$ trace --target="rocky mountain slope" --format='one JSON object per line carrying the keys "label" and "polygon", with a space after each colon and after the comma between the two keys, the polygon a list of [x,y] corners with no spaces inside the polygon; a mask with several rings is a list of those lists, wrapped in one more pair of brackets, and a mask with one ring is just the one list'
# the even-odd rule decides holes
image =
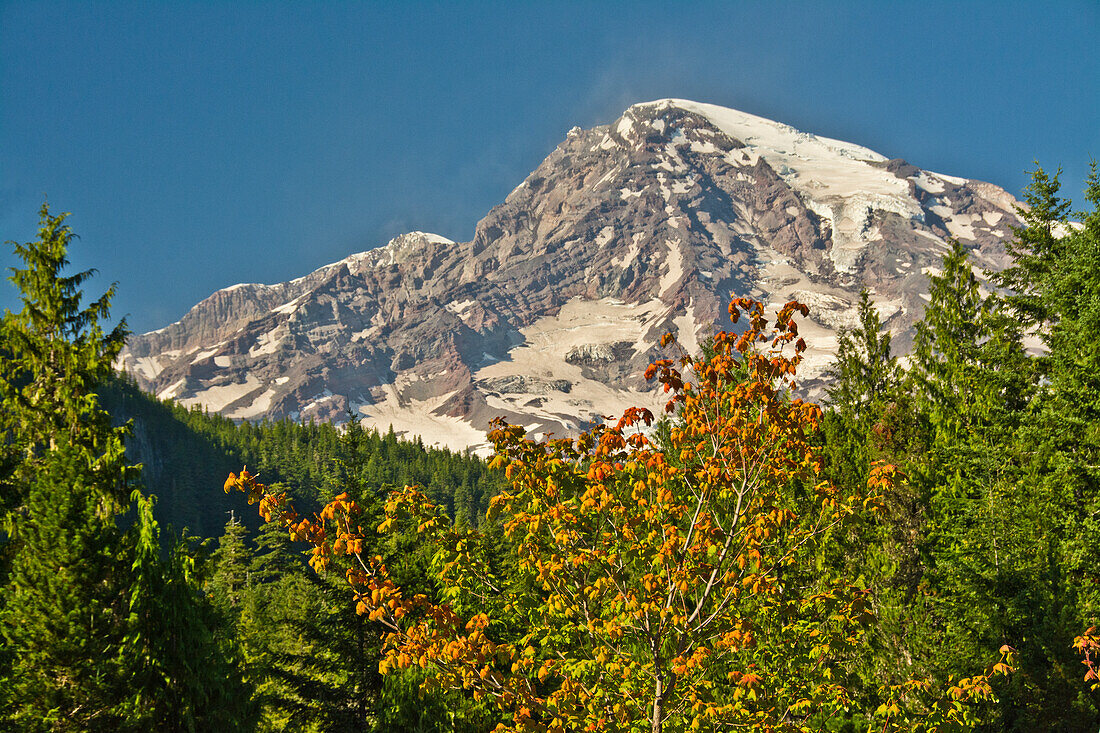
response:
{"label": "rocky mountain slope", "polygon": [[811,347],[802,377],[811,391],[835,352],[836,329],[853,323],[859,288],[866,284],[900,351],[907,349],[927,295],[927,273],[937,266],[951,236],[970,246],[979,266],[997,269],[1005,264],[1004,241],[1017,223],[1014,198],[994,185],[921,170],[903,161],[730,109],[680,100],[634,105],[610,125],[573,130],[534,172],[480,222],[470,243],[415,231],[284,284],[239,284],[216,292],[168,327],[132,338],[119,362],[146,390],[238,418],[346,419],[349,413],[371,425],[424,436],[425,443],[483,450],[486,426],[498,414],[537,433],[567,434],[633,404],[654,405],[658,399],[641,377],[661,333],[672,331],[689,351],[715,330],[728,326],[726,307],[732,294],[751,295],[777,305],[795,297],[811,307],[811,320],[801,329]]}

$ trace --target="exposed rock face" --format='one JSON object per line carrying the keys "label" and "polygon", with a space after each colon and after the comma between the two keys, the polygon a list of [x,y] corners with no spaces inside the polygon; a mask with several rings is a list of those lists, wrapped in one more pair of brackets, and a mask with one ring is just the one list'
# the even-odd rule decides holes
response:
{"label": "exposed rock face", "polygon": [[1006,264],[1003,243],[1017,221],[1012,196],[990,184],[931,173],[855,145],[805,134],[785,125],[724,108],[674,99],[633,106],[612,124],[585,131],[576,127],[536,170],[478,224],[473,241],[460,243],[416,231],[287,283],[237,285],[211,294],[174,325],[133,338],[119,361],[148,390],[236,418],[346,419],[349,413],[371,425],[424,435],[425,442],[481,449],[490,419],[502,415],[534,432],[568,434],[634,404],[655,405],[658,397],[640,377],[661,334],[672,330],[689,352],[708,334],[727,326],[726,308],[732,295],[750,295],[778,306],[795,297],[810,306],[811,317],[801,330],[811,347],[802,378],[812,392],[835,351],[835,330],[853,324],[859,288],[866,284],[902,352],[911,344],[912,325],[922,314],[929,270],[938,266],[950,236],[970,245],[979,266],[996,270]]}

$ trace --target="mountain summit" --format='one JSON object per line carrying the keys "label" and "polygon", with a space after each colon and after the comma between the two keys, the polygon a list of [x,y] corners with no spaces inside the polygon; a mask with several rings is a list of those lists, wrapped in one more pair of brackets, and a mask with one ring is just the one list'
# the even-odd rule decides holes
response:
{"label": "mountain summit", "polygon": [[749,295],[776,305],[795,298],[810,306],[810,320],[800,329],[811,347],[802,375],[811,391],[835,352],[837,328],[854,324],[859,289],[866,285],[901,351],[907,350],[927,296],[927,273],[938,266],[952,236],[969,246],[979,267],[998,269],[1006,264],[1003,242],[1018,223],[1015,198],[991,184],[929,172],[859,146],[806,133],[780,123],[714,105],[669,99],[632,106],[610,125],[570,130],[566,138],[506,199],[478,223],[473,241],[461,243],[416,231],[278,285],[240,284],[217,291],[168,327],[132,338],[119,363],[147,390],[235,418],[347,419],[349,414],[371,426],[424,436],[424,443],[483,450],[488,422],[498,414],[537,433],[569,434],[630,405],[654,405],[658,398],[641,376],[662,333],[672,331],[690,352],[708,335],[728,325],[726,310],[731,295]]}

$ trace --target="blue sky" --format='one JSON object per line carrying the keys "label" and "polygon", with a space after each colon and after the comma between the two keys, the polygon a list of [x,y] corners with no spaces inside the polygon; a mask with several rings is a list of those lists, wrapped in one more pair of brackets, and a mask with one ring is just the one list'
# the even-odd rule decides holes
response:
{"label": "blue sky", "polygon": [[[115,310],[138,332],[164,326],[216,289],[241,281],[281,282],[415,228],[467,240],[478,220],[524,178],[572,127],[608,123],[633,102],[673,96],[725,105],[862,145],[931,170],[990,181],[1018,196],[1034,159],[1049,169],[1063,166],[1065,193],[1079,199],[1090,156],[1100,157],[1100,2],[920,2],[783,3],[555,2],[536,3],[0,2],[0,239],[32,239],[44,193],[55,211],[73,211],[74,266],[99,268],[90,296],[119,281]],[[7,284],[0,291],[0,307],[17,307]],[[7,247],[0,267],[14,264]]]}

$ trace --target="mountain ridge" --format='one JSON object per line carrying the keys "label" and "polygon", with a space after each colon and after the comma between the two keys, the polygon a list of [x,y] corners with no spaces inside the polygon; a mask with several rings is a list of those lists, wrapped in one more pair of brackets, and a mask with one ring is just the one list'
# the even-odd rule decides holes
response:
{"label": "mountain ridge", "polygon": [[538,167],[479,222],[469,243],[414,231],[285,283],[236,285],[214,292],[172,325],[133,338],[118,363],[146,389],[188,404],[201,404],[232,418],[342,419],[351,413],[368,425],[424,435],[425,442],[484,451],[488,421],[499,414],[538,433],[569,434],[633,404],[654,405],[657,395],[639,378],[661,333],[672,330],[689,351],[723,324],[730,295],[748,295],[777,304],[796,296],[812,308],[804,331],[812,350],[804,368],[808,390],[820,389],[820,376],[835,349],[836,329],[853,324],[858,289],[868,285],[902,352],[908,348],[926,296],[927,273],[935,269],[951,235],[969,245],[980,267],[999,270],[1007,262],[1002,243],[1017,223],[1014,198],[991,184],[926,171],[851,143],[823,138],[765,118],[685,100],[659,100],[631,106],[614,122],[585,130],[575,127]]}

